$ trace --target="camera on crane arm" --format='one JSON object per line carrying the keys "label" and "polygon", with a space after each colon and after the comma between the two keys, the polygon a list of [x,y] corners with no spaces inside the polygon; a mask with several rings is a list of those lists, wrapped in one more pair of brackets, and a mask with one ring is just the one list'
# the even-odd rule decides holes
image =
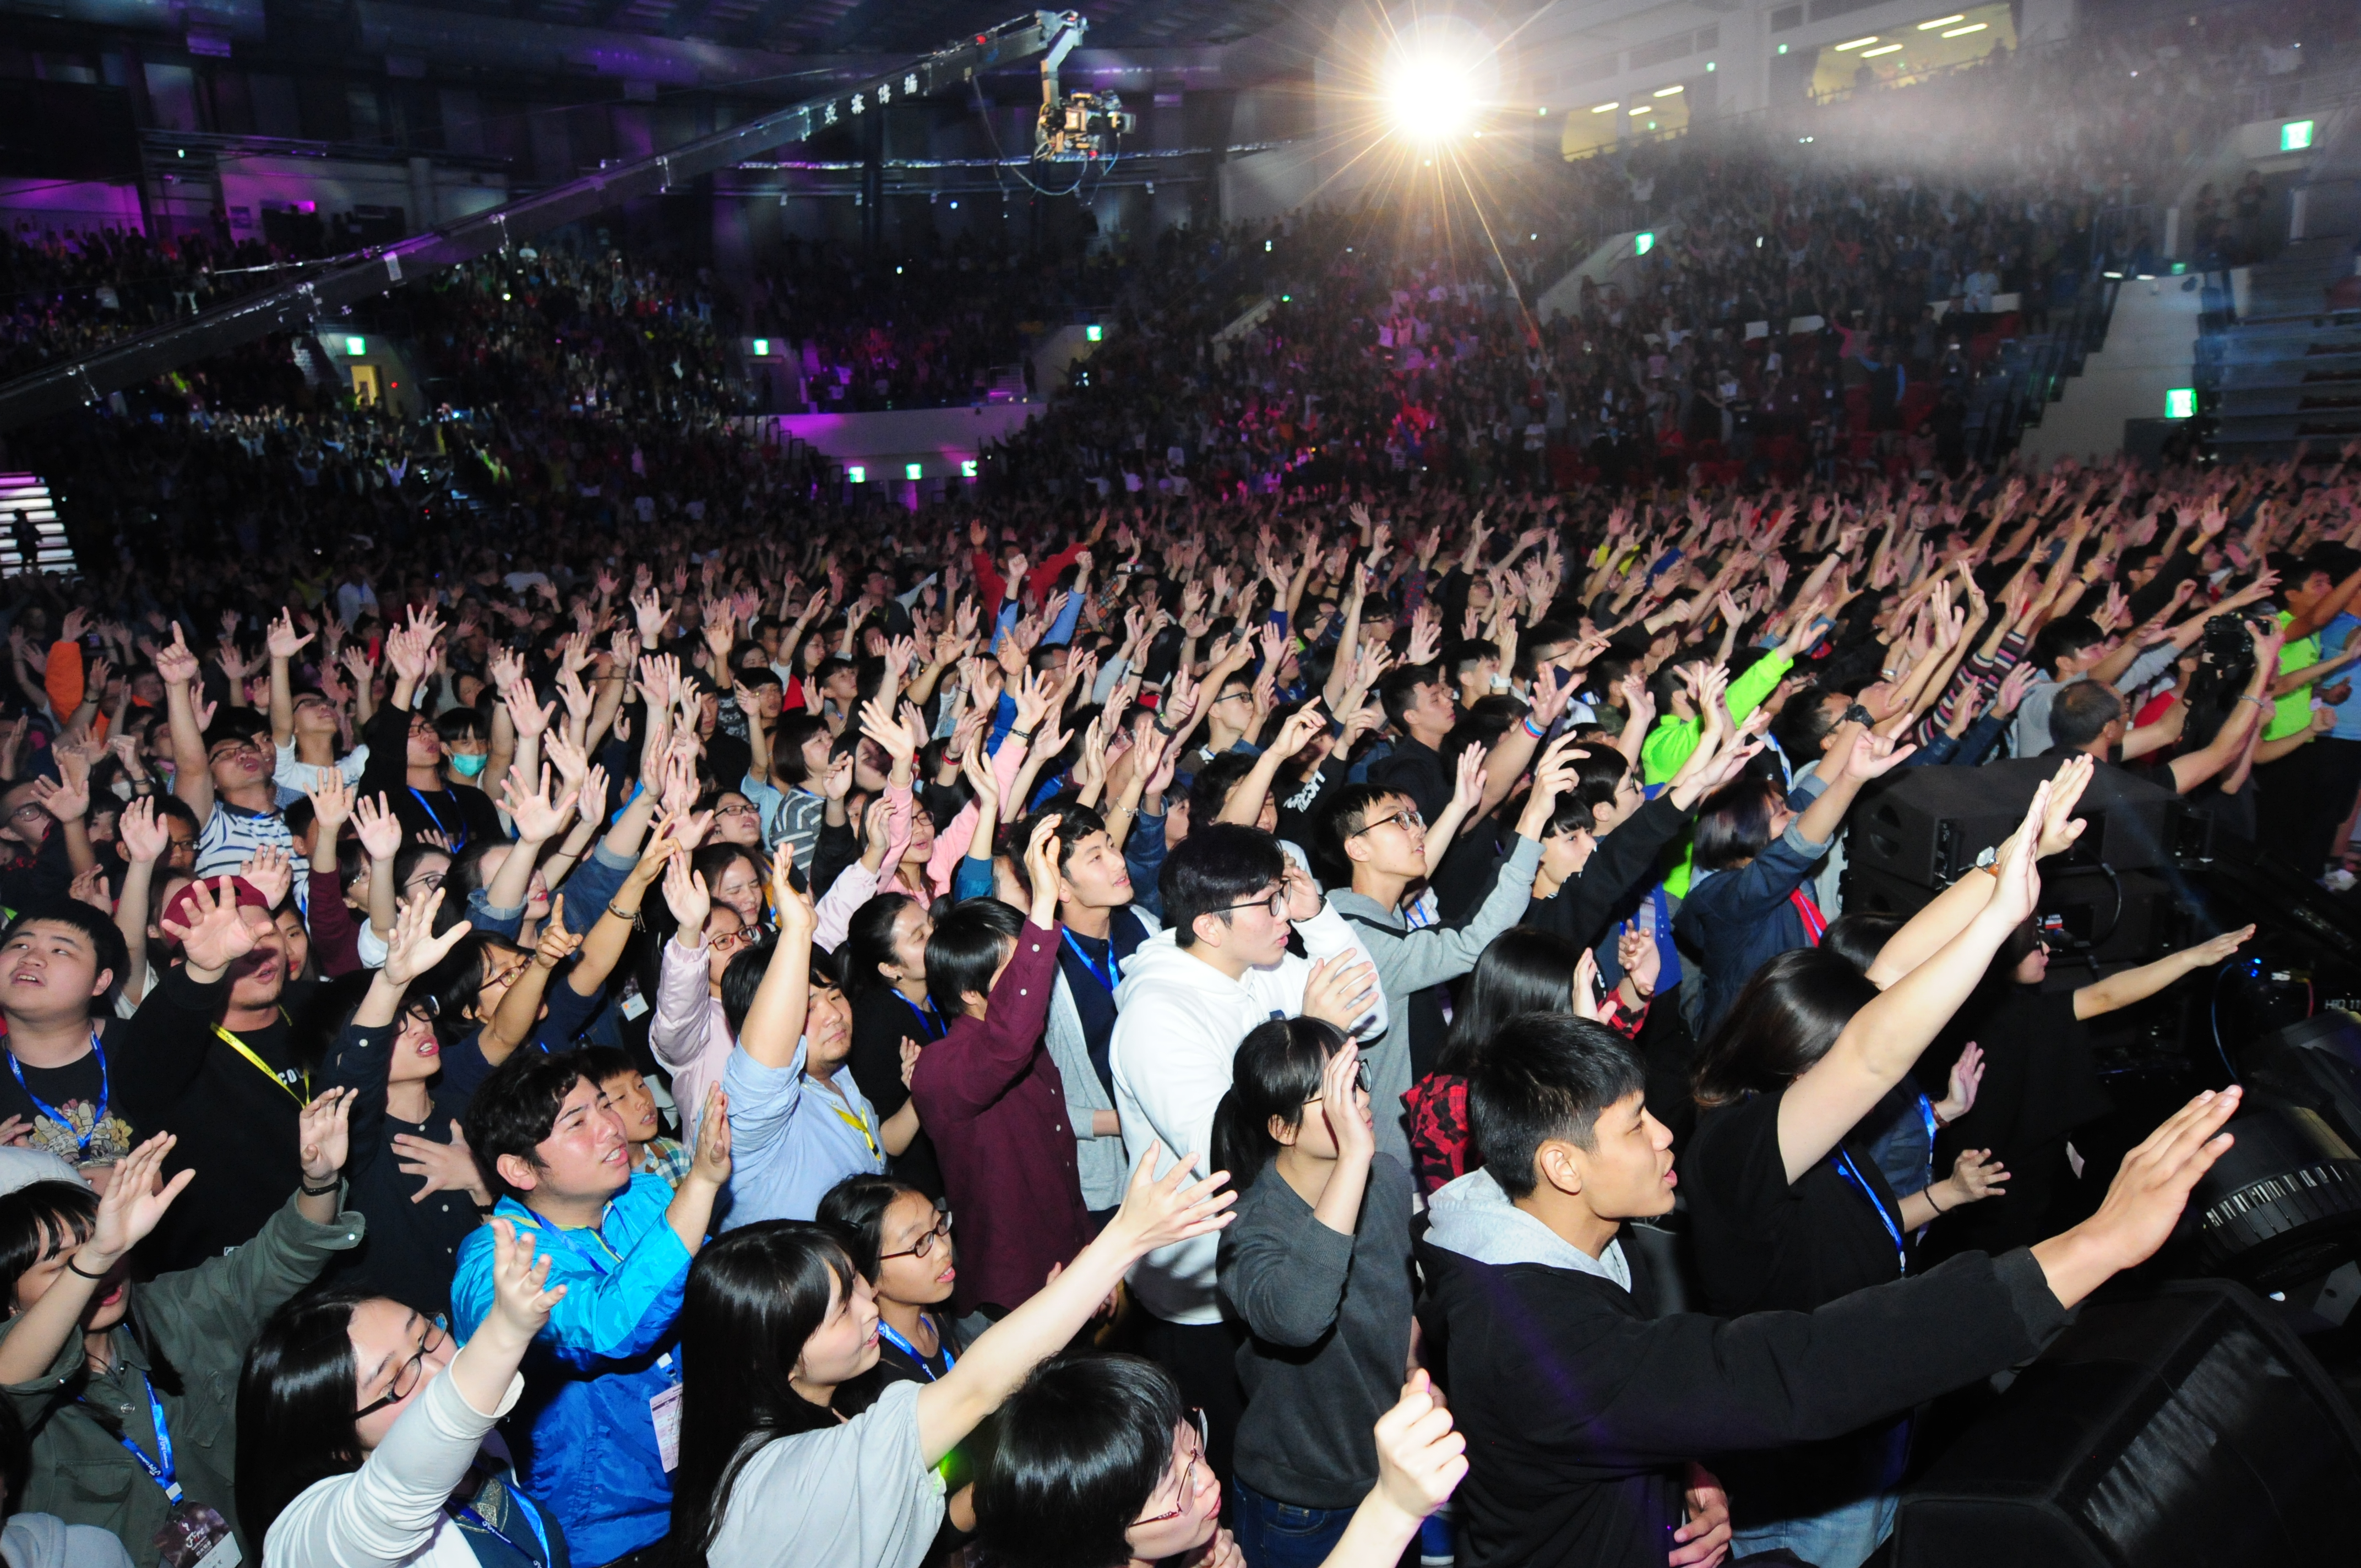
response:
{"label": "camera on crane arm", "polygon": [[1059,72],[1062,61],[1082,39],[1087,25],[1077,12],[1058,16],[1061,27],[1041,63],[1043,92],[1033,155],[1038,161],[1071,161],[1113,159],[1120,150],[1120,138],[1136,128],[1137,116],[1124,109],[1119,94],[1095,92],[1060,93]]}

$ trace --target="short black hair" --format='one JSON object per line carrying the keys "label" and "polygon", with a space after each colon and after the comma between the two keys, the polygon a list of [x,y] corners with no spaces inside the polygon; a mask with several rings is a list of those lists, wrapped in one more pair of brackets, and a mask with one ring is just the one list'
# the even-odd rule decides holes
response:
{"label": "short black hair", "polygon": [[2124,704],[2114,691],[2096,681],[2076,681],[2055,693],[2048,716],[2051,739],[2055,745],[2073,751],[2096,741],[2110,723],[2124,716]]}
{"label": "short black hair", "polygon": [[1772,843],[1772,812],[1777,797],[1774,786],[1758,775],[1747,773],[1720,789],[1702,804],[1693,831],[1695,866],[1703,871],[1723,871],[1759,855]]}
{"label": "short black hair", "polygon": [[2035,636],[2028,656],[2037,668],[2056,675],[2058,660],[2079,652],[2105,640],[2106,633],[2092,617],[2075,614],[2059,617],[2044,625]]}
{"label": "short black hair", "polygon": [[1318,848],[1338,866],[1349,872],[1350,861],[1345,847],[1349,839],[1362,832],[1385,801],[1408,797],[1396,789],[1365,782],[1343,785],[1329,796],[1315,825]]}
{"label": "short black hair", "polygon": [[1107,832],[1105,821],[1100,813],[1071,796],[1060,796],[1051,801],[1010,836],[1010,843],[1020,851],[1011,858],[1020,860],[1022,846],[1030,842],[1031,833],[1041,817],[1054,813],[1060,819],[1053,832],[1058,847],[1056,864],[1062,874],[1082,839],[1095,832]]}
{"label": "short black hair", "polygon": [[1435,665],[1431,663],[1402,666],[1388,673],[1378,683],[1378,693],[1389,724],[1399,729],[1404,728],[1404,716],[1414,701],[1417,690],[1442,678]]}
{"label": "short black hair", "polygon": [[72,899],[43,899],[23,908],[0,931],[0,948],[4,948],[29,924],[45,922],[71,927],[88,939],[93,949],[96,970],[113,972],[114,983],[99,997],[92,999],[94,1012],[101,1005],[109,1006],[127,970],[127,953],[125,940],[114,923],[90,905]]}
{"label": "short black hair", "polygon": [[[721,980],[721,995],[726,1021],[733,1037],[740,1033],[777,946],[775,936],[745,947],[730,960]],[[808,950],[808,982],[812,989],[841,990],[840,965],[834,954],[815,945]]]}
{"label": "short black hair", "polygon": [[434,728],[439,740],[445,743],[456,743],[464,740],[479,740],[489,741],[490,735],[489,724],[479,709],[467,707],[458,707],[445,711],[434,719]]}
{"label": "short black hair", "polygon": [[1087,1355],[1057,1360],[1036,1370],[1000,1408],[996,1440],[980,1468],[974,1490],[978,1537],[993,1560],[1038,1568],[1099,1568],[1128,1560],[1126,1533],[1171,1468],[1175,1431],[1186,1415],[1179,1388],[1170,1374],[1153,1363],[1128,1355]]}
{"label": "short black hair", "polygon": [[1276,838],[1255,828],[1217,822],[1192,826],[1188,838],[1170,853],[1159,873],[1159,887],[1167,926],[1174,931],[1176,946],[1185,949],[1194,945],[1193,920],[1200,916],[1224,912],[1283,879],[1288,863]]}
{"label": "short black hair", "polygon": [[826,732],[827,722],[816,713],[802,711],[783,716],[773,739],[772,769],[779,779],[790,784],[798,784],[811,782],[803,757],[803,748],[816,733]]}
{"label": "short black hair", "polygon": [[1586,1149],[1595,1147],[1596,1120],[1603,1111],[1644,1087],[1644,1068],[1626,1039],[1600,1024],[1562,1014],[1529,1013],[1511,1017],[1484,1047],[1475,1065],[1468,1090],[1470,1135],[1486,1168],[1511,1199],[1530,1195],[1536,1184],[1534,1161],[1543,1144],[1558,1139]]}
{"label": "short black hair", "polygon": [[1022,936],[1025,917],[1010,905],[987,895],[962,900],[937,920],[926,945],[926,968],[928,991],[939,1014],[948,1018],[962,1014],[968,993],[989,997],[996,970]]}
{"label": "short black hair", "polygon": [[1191,777],[1188,797],[1191,826],[1217,820],[1230,795],[1253,770],[1257,758],[1242,751],[1227,751],[1213,757]]}
{"label": "short black hair", "polygon": [[479,1084],[468,1105],[464,1130],[484,1179],[495,1194],[522,1198],[499,1173],[498,1163],[502,1155],[514,1155],[539,1168],[538,1146],[549,1138],[563,1104],[578,1081],[599,1082],[589,1064],[577,1052],[548,1053],[528,1046],[513,1052]]}

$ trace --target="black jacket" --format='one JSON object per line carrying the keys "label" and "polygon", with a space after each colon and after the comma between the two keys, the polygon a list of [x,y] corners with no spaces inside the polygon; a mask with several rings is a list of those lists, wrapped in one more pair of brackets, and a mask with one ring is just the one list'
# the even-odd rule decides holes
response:
{"label": "black jacket", "polygon": [[1764,1312],[1726,1321],[1697,1314],[1651,1315],[1655,1290],[1637,1250],[1627,1250],[1633,1287],[1536,1261],[1487,1265],[1422,1239],[1416,1247],[1429,1285],[1428,1343],[1466,1442],[1471,1472],[1457,1492],[1460,1568],[1663,1567],[1684,1517],[1685,1461],[1836,1436],[2028,1357],[2066,1317],[2029,1252],[1962,1255],[1927,1275],[1857,1292],[1810,1313]]}

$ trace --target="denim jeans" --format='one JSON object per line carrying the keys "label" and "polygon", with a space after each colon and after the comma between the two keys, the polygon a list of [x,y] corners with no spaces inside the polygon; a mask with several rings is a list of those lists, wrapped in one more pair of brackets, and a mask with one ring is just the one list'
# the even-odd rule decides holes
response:
{"label": "denim jeans", "polygon": [[1831,1468],[1841,1468],[1856,1484],[1853,1497],[1826,1504],[1817,1512],[1752,1519],[1734,1529],[1730,1551],[1734,1558],[1783,1547],[1818,1568],[1858,1568],[1892,1531],[1898,1510],[1899,1486],[1908,1459],[1912,1422],[1907,1417],[1883,1427],[1858,1433],[1824,1448]]}
{"label": "denim jeans", "polygon": [[1303,1508],[1266,1497],[1240,1480],[1233,1478],[1233,1535],[1250,1568],[1319,1568],[1342,1535],[1355,1510],[1351,1508],[1319,1509]]}

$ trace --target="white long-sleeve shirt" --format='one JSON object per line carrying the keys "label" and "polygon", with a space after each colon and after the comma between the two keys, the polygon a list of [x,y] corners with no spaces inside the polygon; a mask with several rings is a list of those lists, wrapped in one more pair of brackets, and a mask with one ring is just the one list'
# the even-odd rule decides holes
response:
{"label": "white long-sleeve shirt", "polygon": [[272,1522],[263,1545],[264,1568],[477,1568],[477,1555],[445,1507],[496,1423],[513,1407],[524,1388],[522,1376],[513,1376],[498,1411],[479,1412],[469,1406],[446,1371],[435,1376],[357,1471],[324,1479],[308,1487]]}
{"label": "white long-sleeve shirt", "polygon": [[[1142,944],[1128,961],[1116,995],[1118,1013],[1110,1047],[1118,1114],[1123,1125],[1127,1164],[1136,1167],[1152,1139],[1164,1146],[1159,1174],[1176,1158],[1194,1154],[1200,1172],[1209,1172],[1213,1113],[1232,1084],[1234,1054],[1247,1033],[1267,1020],[1300,1014],[1311,963],[1290,954],[1235,981],[1179,948],[1169,928]],[[1216,1232],[1153,1252],[1134,1267],[1129,1277],[1143,1304],[1166,1321],[1198,1325],[1220,1321],[1215,1276],[1219,1237]],[[1312,960],[1350,952],[1370,959],[1355,927],[1323,902],[1321,911],[1295,927]],[[1376,992],[1376,1005],[1351,1031],[1359,1038],[1376,1037],[1389,1026],[1382,991]]]}

